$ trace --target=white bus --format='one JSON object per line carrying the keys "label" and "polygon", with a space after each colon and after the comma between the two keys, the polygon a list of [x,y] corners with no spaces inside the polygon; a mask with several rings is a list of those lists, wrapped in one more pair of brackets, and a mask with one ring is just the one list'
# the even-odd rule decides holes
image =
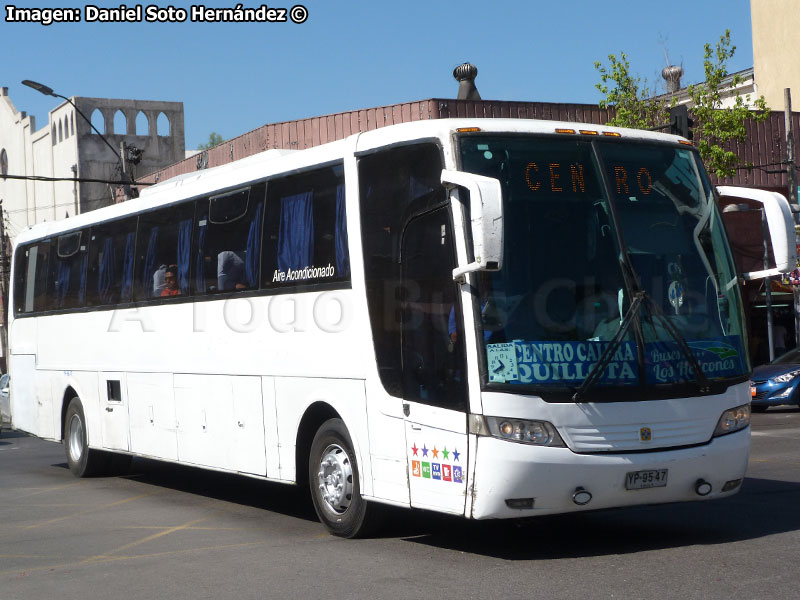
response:
{"label": "white bus", "polygon": [[[293,484],[308,484],[318,516],[331,533],[346,537],[362,535],[375,525],[383,504],[420,508],[477,519],[522,517],[632,505],[718,498],[736,493],[744,477],[749,451],[749,373],[740,286],[712,188],[694,147],[679,137],[632,130],[531,120],[430,120],[390,126],[303,151],[272,150],[234,163],[166,181],[144,191],[141,198],[61,221],[37,225],[18,237],[13,262],[10,320],[11,399],[14,427],[65,444],[69,467],[78,477],[108,473],[135,455]],[[794,237],[787,205],[769,215],[776,269],[787,270]]]}

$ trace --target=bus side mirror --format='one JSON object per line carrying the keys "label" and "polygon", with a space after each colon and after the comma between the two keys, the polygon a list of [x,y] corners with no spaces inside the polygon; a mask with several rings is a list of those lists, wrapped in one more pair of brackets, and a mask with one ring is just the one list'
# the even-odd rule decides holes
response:
{"label": "bus side mirror", "polygon": [[772,254],[774,258],[774,265],[762,270],[747,272],[741,275],[746,279],[757,279],[790,272],[797,267],[797,249],[794,220],[789,203],[784,196],[779,193],[756,189],[730,186],[717,186],[717,190],[720,196],[746,199],[755,201],[761,204],[766,220]]}
{"label": "bus side mirror", "polygon": [[459,171],[442,170],[441,182],[450,190],[455,186],[466,188],[470,194],[470,220],[474,254],[474,262],[466,265],[460,265],[453,270],[453,278],[457,279],[468,273],[478,271],[497,271],[502,268],[503,256],[503,216],[502,193],[500,182],[496,179]]}

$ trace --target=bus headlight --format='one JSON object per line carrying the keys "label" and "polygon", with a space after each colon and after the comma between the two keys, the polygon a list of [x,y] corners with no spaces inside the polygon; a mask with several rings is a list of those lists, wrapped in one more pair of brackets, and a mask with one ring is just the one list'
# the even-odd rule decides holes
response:
{"label": "bus headlight", "polygon": [[714,433],[714,437],[720,436],[738,431],[747,427],[750,422],[750,405],[748,404],[727,410],[721,415]]}
{"label": "bus headlight", "polygon": [[486,427],[490,436],[517,442],[542,446],[565,447],[564,442],[553,425],[549,422],[498,417],[484,417]]}

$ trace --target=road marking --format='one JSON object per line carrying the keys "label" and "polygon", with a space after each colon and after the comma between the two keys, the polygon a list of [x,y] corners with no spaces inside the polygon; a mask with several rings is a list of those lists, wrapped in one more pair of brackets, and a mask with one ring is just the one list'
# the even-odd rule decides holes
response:
{"label": "road marking", "polygon": [[[248,542],[208,546],[145,554],[121,556],[109,556],[100,560],[91,561],[88,559],[77,561],[33,567],[20,567],[4,571],[0,571],[0,576],[22,573],[26,575],[37,572],[44,571],[52,571],[80,566],[92,566],[110,562],[123,561],[184,554],[192,552],[215,550],[223,550],[253,546],[263,545],[267,541],[258,541],[256,542]],[[48,558],[44,556],[33,556],[29,558],[37,559]]]}
{"label": "road marking", "polygon": [[79,516],[84,514],[93,513],[99,510],[115,507],[124,504],[157,494],[162,492],[156,490],[107,504],[96,507],[91,507],[81,511],[41,522],[33,525],[21,526],[24,529],[31,529],[40,527]]}
{"label": "road marking", "polygon": [[150,535],[133,542],[127,544],[103,554],[87,558],[81,563],[86,563],[97,562],[105,560],[119,558],[112,555],[122,551],[179,531],[191,528],[195,524],[203,521],[207,519],[206,517],[193,520],[178,526],[171,527],[165,530]]}
{"label": "road marking", "polygon": [[32,492],[21,495],[11,500],[16,500],[26,498],[44,493],[47,493],[53,491],[59,491],[67,488],[76,486],[82,484],[82,482],[78,481],[65,484],[61,484],[56,486],[52,486],[41,488],[18,488],[21,490],[32,489],[37,490]]}

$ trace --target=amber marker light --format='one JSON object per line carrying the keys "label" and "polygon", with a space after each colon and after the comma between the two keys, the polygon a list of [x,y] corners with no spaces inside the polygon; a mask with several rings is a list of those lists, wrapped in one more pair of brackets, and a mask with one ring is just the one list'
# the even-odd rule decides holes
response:
{"label": "amber marker light", "polygon": [[558,128],[554,131],[556,131],[556,133],[565,134],[576,134],[576,131],[573,129],[562,129]]}
{"label": "amber marker light", "polygon": [[593,130],[579,130],[579,133],[585,135],[598,135],[598,132]]}
{"label": "amber marker light", "polygon": [[617,132],[612,132],[604,131],[603,134],[604,136],[611,137],[621,137],[621,134]]}
{"label": "amber marker light", "polygon": [[482,130],[478,127],[466,127],[464,128],[457,128],[456,131],[460,133],[480,132]]}
{"label": "amber marker light", "polygon": [[692,146],[693,144],[692,142],[685,140],[678,140],[678,143],[685,145]]}

